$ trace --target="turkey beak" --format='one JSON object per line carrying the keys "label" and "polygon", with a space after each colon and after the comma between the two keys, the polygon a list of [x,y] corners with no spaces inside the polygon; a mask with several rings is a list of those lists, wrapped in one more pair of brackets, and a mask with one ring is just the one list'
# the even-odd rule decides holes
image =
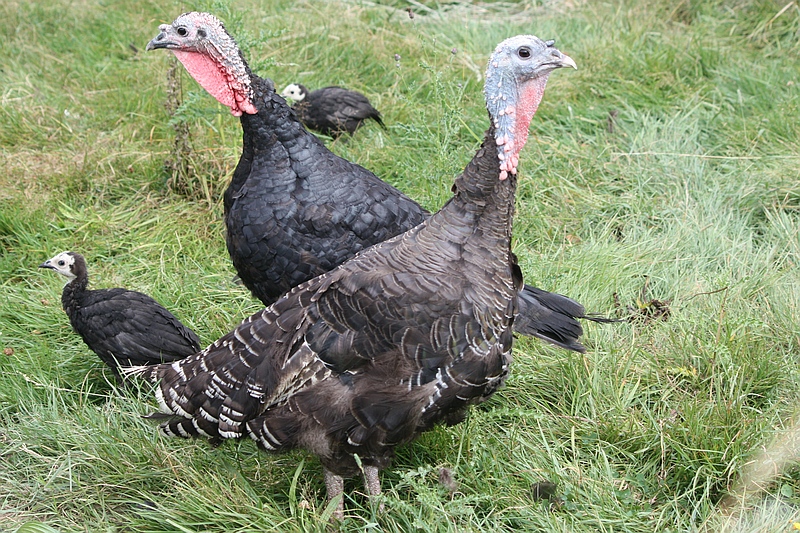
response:
{"label": "turkey beak", "polygon": [[543,57],[542,60],[543,65],[548,65],[552,68],[556,68],[571,67],[577,70],[577,64],[572,58],[563,53],[555,47],[555,40],[548,40],[544,42],[546,48],[542,51],[545,56],[549,54],[549,57]]}
{"label": "turkey beak", "polygon": [[558,50],[554,48],[549,48],[548,51],[551,55],[550,58],[545,61],[545,63],[551,65],[555,68],[571,67],[577,70],[577,65],[575,61],[570,57]]}
{"label": "turkey beak", "polygon": [[577,70],[578,69],[577,65],[574,60],[570,57],[562,53],[561,55],[561,59],[562,67],[566,67],[568,66],[573,68]]}
{"label": "turkey beak", "polygon": [[49,260],[39,265],[38,268],[43,268],[52,269],[56,270],[55,269],[54,265],[53,267]]}
{"label": "turkey beak", "polygon": [[146,51],[148,51],[160,48],[165,48],[167,47],[165,42],[161,42],[165,36],[162,32],[159,35],[148,43],[146,47]]}
{"label": "turkey beak", "polygon": [[169,48],[173,44],[167,38],[167,33],[162,26],[160,33],[153,39],[148,43],[146,47],[146,51],[162,48]]}

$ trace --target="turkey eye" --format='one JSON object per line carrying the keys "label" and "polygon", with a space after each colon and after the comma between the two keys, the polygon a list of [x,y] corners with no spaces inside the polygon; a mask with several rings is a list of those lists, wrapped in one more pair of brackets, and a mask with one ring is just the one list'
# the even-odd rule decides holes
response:
{"label": "turkey eye", "polygon": [[186,28],[182,27],[178,27],[176,31],[180,36],[186,36],[188,32],[187,32]]}
{"label": "turkey eye", "polygon": [[523,59],[527,59],[531,57],[532,54],[530,49],[527,47],[523,47],[518,50],[518,56]]}

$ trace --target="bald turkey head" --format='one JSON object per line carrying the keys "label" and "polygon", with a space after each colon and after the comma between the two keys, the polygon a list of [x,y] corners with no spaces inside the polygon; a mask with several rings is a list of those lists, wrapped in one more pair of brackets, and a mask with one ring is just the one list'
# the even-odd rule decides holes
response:
{"label": "bald turkey head", "polygon": [[181,15],[170,24],[163,24],[159,26],[160,33],[148,43],[146,50],[169,49],[178,58],[193,78],[221,103],[229,107],[233,115],[240,116],[244,113],[257,114],[258,110],[254,104],[251,83],[251,73],[234,40],[226,30],[220,20],[208,13],[190,12]]}

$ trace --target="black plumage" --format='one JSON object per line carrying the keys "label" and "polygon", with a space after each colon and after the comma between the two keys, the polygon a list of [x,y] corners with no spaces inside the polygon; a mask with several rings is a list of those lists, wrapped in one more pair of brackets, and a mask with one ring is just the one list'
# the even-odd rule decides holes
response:
{"label": "black plumage", "polygon": [[181,361],[138,371],[157,385],[156,396],[163,414],[173,417],[160,426],[165,434],[184,437],[202,435],[217,439],[251,437],[265,450],[276,451],[300,447],[317,455],[324,466],[329,497],[342,493],[342,478],[364,471],[369,494],[379,494],[378,470],[387,466],[397,445],[408,442],[438,423],[459,423],[470,405],[484,401],[504,384],[511,362],[512,332],[522,279],[510,248],[518,155],[527,138],[528,125],[542,97],[548,75],[553,69],[576,64],[552,45],[532,36],[519,36],[502,42],[493,53],[487,72],[486,99],[492,121],[479,151],[454,183],[454,195],[441,210],[413,229],[364,251],[333,270],[298,286],[266,309],[253,315],[201,353]]}
{"label": "black plumage", "polygon": [[246,287],[267,306],[294,286],[330,270],[356,253],[420,223],[428,216],[418,204],[362,167],[335,155],[314,135],[308,132],[282,97],[276,93],[272,80],[258,77],[251,72],[235,42],[217,18],[210,14],[193,12],[181,15],[170,25],[160,25],[160,34],[147,45],[148,50],[163,48],[171,50],[201,85],[240,118],[243,132],[243,150],[229,186],[223,196],[227,247],[237,273]]}
{"label": "black plumage", "polygon": [[[332,269],[360,251],[412,228],[431,216],[420,205],[364,168],[335,155],[314,135],[306,130],[282,97],[276,94],[271,80],[261,78],[251,72],[236,43],[216,17],[207,13],[183,13],[170,25],[161,25],[159,34],[147,45],[147,49],[169,49],[183,63],[189,73],[210,93],[240,118],[243,131],[243,150],[231,182],[224,195],[224,211],[227,247],[238,276],[246,287],[267,306],[299,284]],[[516,328],[517,333],[534,336],[571,350],[584,351],[578,340],[583,330],[576,318],[587,318],[583,306],[569,298],[526,285],[520,294],[520,314]]]}
{"label": "black plumage", "polygon": [[139,292],[119,288],[88,290],[88,273],[84,257],[77,253],[67,251],[59,254],[38,266],[51,269],[69,279],[62,292],[62,305],[74,330],[91,350],[119,376],[119,367],[147,365],[180,360],[201,350],[199,339],[193,331],[184,325],[171,313],[152,298]]}
{"label": "black plumage", "polygon": [[367,97],[361,93],[336,86],[330,86],[311,91],[301,84],[290,84],[281,92],[282,96],[295,102],[292,106],[301,122],[308,128],[336,138],[343,133],[353,134],[366,120],[372,119],[385,129],[380,112],[372,106]]}

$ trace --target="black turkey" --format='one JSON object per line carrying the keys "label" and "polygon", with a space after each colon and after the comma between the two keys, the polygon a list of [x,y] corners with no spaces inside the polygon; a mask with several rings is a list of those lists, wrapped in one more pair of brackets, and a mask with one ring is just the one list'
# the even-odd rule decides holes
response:
{"label": "black turkey", "polygon": [[251,72],[235,42],[217,18],[207,13],[192,12],[180,15],[171,25],[160,25],[160,34],[147,45],[148,50],[163,48],[171,50],[191,74],[208,92],[240,118],[243,132],[243,151],[224,198],[227,247],[236,271],[246,287],[267,306],[293,287],[335,267],[359,251],[413,227],[428,216],[418,204],[362,167],[334,155],[317,137],[306,130],[283,98],[276,94],[272,80],[259,78]]}
{"label": "black turkey", "polygon": [[88,274],[84,256],[66,250],[38,266],[51,269],[68,278],[62,293],[62,305],[75,332],[79,334],[87,346],[99,356],[114,372],[116,376],[120,376],[119,367],[148,365],[179,360],[196,353],[201,349],[199,340],[195,333],[180,322],[175,316],[153,299],[145,294],[120,288],[88,290]]}
{"label": "black turkey", "polygon": [[380,112],[372,106],[367,97],[360,93],[337,86],[330,86],[309,92],[303,84],[290,84],[281,92],[282,96],[295,102],[292,106],[301,122],[308,128],[336,138],[343,133],[353,134],[366,120],[372,119],[385,129]]}
{"label": "black turkey", "polygon": [[484,401],[503,385],[511,363],[512,329],[523,279],[510,248],[518,158],[551,70],[576,64],[547,41],[531,36],[518,36],[500,43],[491,57],[486,76],[485,94],[491,122],[481,147],[453,186],[454,195],[437,214],[410,230],[364,251],[335,269],[300,285],[198,354],[181,361],[137,370],[149,380],[157,383],[156,396],[162,413],[171,418],[160,426],[164,434],[184,437],[202,435],[215,439],[251,437],[265,450],[276,451],[301,447],[320,457],[330,498],[343,492],[343,478],[364,471],[369,494],[379,494],[378,470],[388,465],[395,448],[440,423],[453,424],[462,420],[469,405]]}
{"label": "black turkey", "polygon": [[[364,168],[334,155],[317,137],[306,130],[282,97],[275,93],[273,81],[259,77],[251,72],[238,47],[219,20],[209,13],[191,12],[180,15],[171,25],[161,25],[159,34],[147,44],[147,49],[170,49],[191,74],[208,92],[240,118],[243,131],[243,151],[224,197],[227,248],[239,277],[246,287],[266,305],[301,283],[332,269],[360,251],[412,228],[427,218],[430,214],[411,199]],[[520,297],[520,314],[515,327],[517,332],[537,337],[571,350],[584,351],[578,340],[583,331],[575,317],[599,320],[585,315],[584,308],[574,300],[526,285]]]}

